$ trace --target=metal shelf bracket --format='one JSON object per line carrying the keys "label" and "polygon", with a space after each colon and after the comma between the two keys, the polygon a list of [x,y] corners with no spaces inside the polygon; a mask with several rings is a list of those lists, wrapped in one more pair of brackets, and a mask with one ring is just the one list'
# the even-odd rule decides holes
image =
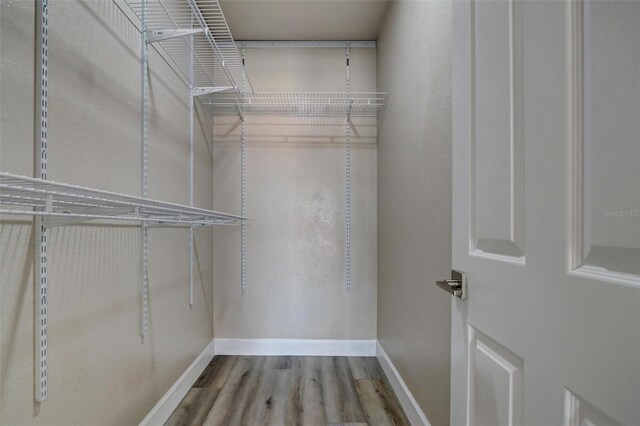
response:
{"label": "metal shelf bracket", "polygon": [[191,96],[200,96],[207,95],[215,93],[234,90],[234,87],[228,86],[217,86],[213,87],[195,87],[191,89]]}
{"label": "metal shelf bracket", "polygon": [[207,31],[206,29],[199,28],[195,29],[167,29],[151,30],[147,30],[147,43],[153,43],[180,37],[183,37],[195,34],[203,33]]}

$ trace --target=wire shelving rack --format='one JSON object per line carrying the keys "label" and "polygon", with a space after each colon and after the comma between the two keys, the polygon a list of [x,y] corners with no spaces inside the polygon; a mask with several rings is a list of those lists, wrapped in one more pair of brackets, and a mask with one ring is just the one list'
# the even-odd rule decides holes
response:
{"label": "wire shelving rack", "polygon": [[216,93],[201,99],[202,103],[207,106],[215,116],[238,115],[238,105],[241,105],[245,115],[280,115],[314,117],[376,117],[378,112],[387,105],[389,94],[382,92],[255,92],[238,95],[233,93]]}
{"label": "wire shelving rack", "polygon": [[[147,32],[147,42],[159,45],[173,64],[175,71],[189,82],[192,87],[218,87],[232,89],[238,93],[242,91],[252,92],[252,87],[245,73],[242,60],[221,9],[218,0],[124,0],[140,22],[142,30]],[[244,85],[240,84],[244,78]]]}
{"label": "wire shelving rack", "polygon": [[149,226],[164,225],[205,226],[227,224],[236,224],[246,219],[240,216],[167,202],[45,180],[5,173],[0,173],[0,205],[12,208],[0,208],[0,214],[43,216],[43,225],[47,228],[98,219],[135,221],[143,222]]}

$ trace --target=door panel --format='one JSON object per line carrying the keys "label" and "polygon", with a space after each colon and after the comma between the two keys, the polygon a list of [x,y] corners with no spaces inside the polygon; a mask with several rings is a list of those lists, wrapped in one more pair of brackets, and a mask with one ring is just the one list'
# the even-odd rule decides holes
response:
{"label": "door panel", "polygon": [[472,393],[470,398],[473,402],[469,414],[470,424],[491,426],[492,425],[521,424],[522,418],[524,363],[522,359],[482,333],[469,326],[469,363],[468,367],[469,375],[469,388]]}
{"label": "door panel", "polygon": [[[452,301],[452,367],[451,424],[501,424],[560,425],[638,424],[640,417],[640,277],[636,268],[640,261],[640,219],[633,214],[640,206],[639,129],[640,46],[640,2],[567,2],[453,1],[454,32],[453,69],[453,267],[467,273],[468,299]],[[615,217],[616,208],[627,212]]]}
{"label": "door panel", "polygon": [[[519,258],[524,256],[524,210],[523,197],[524,182],[523,177],[524,167],[522,127],[522,50],[520,5],[511,1],[477,1],[476,6],[476,17],[473,26],[473,51],[483,53],[472,58],[475,65],[472,70],[475,90],[475,101],[472,100],[472,117],[475,134],[472,142],[473,158],[474,206],[473,218],[475,250],[480,254],[495,254]],[[491,85],[482,84],[489,79],[496,83]]]}
{"label": "door panel", "polygon": [[581,17],[584,34],[577,47],[582,50],[582,89],[583,103],[577,118],[582,122],[583,134],[576,141],[580,165],[578,178],[583,198],[576,212],[577,219],[584,218],[576,268],[586,266],[585,271],[609,273],[610,277],[640,274],[640,227],[638,223],[640,200],[640,191],[637,184],[640,179],[640,51],[637,46],[640,39],[640,3],[631,1],[621,2],[614,7],[599,1],[585,1],[582,6]]}
{"label": "door panel", "polygon": [[583,399],[568,390],[565,393],[565,424],[569,426],[618,426],[618,423]]}

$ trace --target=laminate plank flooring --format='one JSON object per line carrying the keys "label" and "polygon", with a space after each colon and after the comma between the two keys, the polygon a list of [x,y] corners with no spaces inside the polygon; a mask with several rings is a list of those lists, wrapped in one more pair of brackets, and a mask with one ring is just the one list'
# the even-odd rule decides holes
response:
{"label": "laminate plank flooring", "polygon": [[326,420],[330,423],[342,422],[349,423],[360,423],[365,421],[365,416],[362,410],[355,383],[347,357],[323,357],[321,361],[322,382],[326,416]]}
{"label": "laminate plank flooring", "polygon": [[203,372],[165,424],[173,426],[190,425],[240,425],[244,426],[265,425],[285,426],[304,425],[319,426],[342,425],[410,425],[384,373],[375,357],[232,356],[216,356]]}
{"label": "laminate plank flooring", "polygon": [[364,413],[366,414],[368,424],[400,425],[404,424],[405,416],[403,411],[391,390],[383,380],[356,380],[356,385]]}
{"label": "laminate plank flooring", "polygon": [[292,365],[292,376],[289,391],[289,398],[287,409],[286,425],[324,425],[326,421],[321,373],[320,357],[294,357]]}
{"label": "laminate plank flooring", "polygon": [[179,405],[170,416],[165,425],[172,426],[177,426],[189,424],[202,424],[209,412],[218,394],[218,393],[210,389],[204,388],[196,388],[192,387],[187,393]]}

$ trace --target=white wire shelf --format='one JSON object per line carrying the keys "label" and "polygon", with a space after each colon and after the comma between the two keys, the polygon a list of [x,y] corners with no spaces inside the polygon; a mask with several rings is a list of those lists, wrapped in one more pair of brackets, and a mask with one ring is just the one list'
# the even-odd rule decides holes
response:
{"label": "white wire shelf", "polygon": [[[98,219],[140,221],[150,226],[163,225],[202,226],[235,224],[247,219],[240,216],[177,204],[61,183],[0,172],[0,214],[43,216],[44,227],[51,227]],[[8,205],[14,208],[3,208]]]}
{"label": "white wire shelf", "polygon": [[160,46],[174,65],[177,72],[195,87],[230,87],[237,91],[252,91],[251,85],[245,73],[243,63],[219,4],[218,0],[124,0],[140,22],[142,30],[147,30],[147,40]]}
{"label": "white wire shelf", "polygon": [[256,92],[239,95],[232,93],[217,93],[202,99],[202,103],[208,106],[215,115],[220,116],[239,115],[239,107],[245,115],[280,115],[316,117],[331,117],[335,116],[356,117],[375,117],[380,110],[386,106],[390,94],[382,92]]}

